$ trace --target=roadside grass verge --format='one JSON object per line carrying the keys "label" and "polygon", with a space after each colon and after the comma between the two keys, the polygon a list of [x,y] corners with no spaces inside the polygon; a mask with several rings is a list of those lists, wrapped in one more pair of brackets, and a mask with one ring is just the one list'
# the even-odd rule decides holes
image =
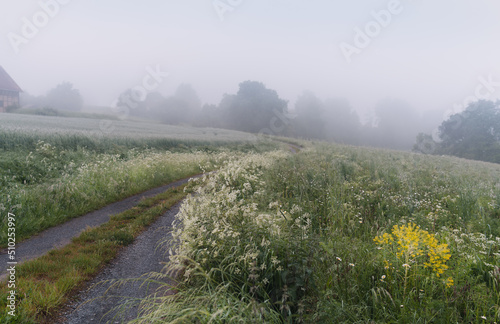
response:
{"label": "roadside grass verge", "polygon": [[53,250],[41,257],[16,266],[16,302],[15,317],[8,315],[7,300],[9,289],[6,282],[0,282],[0,308],[4,310],[0,314],[0,323],[49,323],[57,311],[82,284],[92,278],[104,265],[112,260],[121,248],[132,243],[137,236],[150,224],[185,196],[184,185],[169,190],[156,196],[142,200],[139,204],[131,209],[111,217],[110,221],[98,227],[85,230],[81,235],[73,239],[71,243],[61,249]]}
{"label": "roadside grass verge", "polygon": [[[46,229],[130,196],[161,185],[196,174],[212,170],[214,166],[231,156],[253,151],[262,152],[276,149],[279,145],[272,140],[242,141],[244,133],[230,132],[220,134],[215,130],[180,127],[153,126],[142,123],[117,124],[121,130],[112,136],[97,136],[92,133],[95,122],[83,119],[67,119],[64,126],[57,126],[62,122],[51,120],[40,120],[38,124],[32,118],[25,121],[34,127],[40,124],[41,133],[28,129],[22,121],[13,119],[14,125],[0,120],[0,213],[5,215],[9,212],[16,215],[16,242],[20,241]],[[0,248],[7,244],[7,220],[3,216],[0,221]],[[117,137],[127,130],[130,136]],[[43,123],[56,127],[51,129]],[[210,135],[213,131],[219,135]],[[137,133],[137,137],[129,137]]]}
{"label": "roadside grass verge", "polygon": [[[6,189],[0,188],[0,211],[10,212],[16,215],[16,242],[20,241],[53,226],[63,223],[69,220],[130,196],[186,177],[212,170],[219,161],[227,157],[227,153],[214,154],[201,152],[187,153],[179,153],[146,151],[146,152],[132,152],[129,157],[123,159],[118,155],[103,155],[97,158],[91,157],[79,166],[71,166],[71,161],[66,167],[61,176],[48,181],[31,185],[17,184]],[[2,218],[0,225],[0,245],[5,247],[7,240],[7,225],[6,218]],[[43,150],[56,154],[57,150],[50,146],[44,145]],[[33,159],[31,163],[39,163],[40,159]],[[56,163],[49,163],[48,169]]]}

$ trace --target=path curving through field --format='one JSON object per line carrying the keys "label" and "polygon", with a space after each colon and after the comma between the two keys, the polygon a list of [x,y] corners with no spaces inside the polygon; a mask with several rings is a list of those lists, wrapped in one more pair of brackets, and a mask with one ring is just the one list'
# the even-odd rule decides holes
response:
{"label": "path curving through field", "polygon": [[[89,323],[125,323],[138,317],[138,305],[133,302],[138,302],[156,291],[159,285],[152,285],[146,286],[141,278],[152,272],[161,272],[168,259],[163,248],[159,248],[158,244],[171,238],[171,227],[182,202],[178,202],[156,221],[149,226],[143,233],[138,236],[132,244],[121,249],[116,258],[112,261],[93,279],[85,284],[71,299],[54,319],[56,323],[72,324]],[[301,147],[287,143],[292,154],[297,154]],[[172,184],[173,187],[188,180],[184,180]],[[172,293],[163,287],[164,293]],[[157,193],[169,187],[163,187]]]}
{"label": "path curving through field", "polygon": [[[182,202],[178,202],[140,235],[136,239],[132,244],[122,249],[114,260],[108,265],[92,280],[85,284],[84,288],[73,297],[71,302],[67,304],[60,314],[57,323],[75,324],[100,323],[123,323],[137,318],[137,305],[120,310],[116,307],[125,306],[131,302],[137,301],[156,291],[158,285],[142,285],[143,281],[139,280],[142,276],[151,272],[161,272],[169,257],[164,253],[164,249],[158,246],[159,242],[169,239],[172,223]],[[120,279],[134,279],[119,285]]]}
{"label": "path curving through field", "polygon": [[[16,244],[16,258],[18,263],[40,257],[49,251],[56,248],[60,248],[70,243],[72,238],[77,236],[83,231],[89,227],[94,227],[108,222],[111,216],[130,209],[138,204],[141,199],[151,197],[163,192],[170,188],[179,186],[189,181],[189,179],[200,176],[200,175],[179,180],[160,187],[155,188],[114,203],[95,211],[76,218],[72,219],[67,222],[48,229],[26,240]],[[5,248],[0,254],[0,281],[7,277],[8,257],[7,250]]]}

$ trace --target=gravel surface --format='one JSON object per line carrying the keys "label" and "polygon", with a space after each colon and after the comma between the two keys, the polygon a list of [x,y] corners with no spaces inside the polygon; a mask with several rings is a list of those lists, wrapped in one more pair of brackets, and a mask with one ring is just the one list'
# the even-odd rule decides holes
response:
{"label": "gravel surface", "polygon": [[[130,197],[118,202],[110,204],[103,208],[71,220],[65,223],[46,230],[22,242],[16,244],[16,260],[18,263],[35,258],[39,257],[46,253],[52,249],[62,247],[70,243],[72,238],[78,235],[88,227],[98,226],[108,221],[111,215],[117,214],[127,210],[135,206],[142,198],[151,197],[163,192],[172,187],[178,186],[187,182],[189,178],[176,181],[164,186],[152,189],[147,191]],[[6,272],[8,259],[7,248],[0,252],[0,281],[7,276]]]}
{"label": "gravel surface", "polygon": [[169,239],[172,221],[179,210],[180,203],[178,203],[157,220],[130,245],[121,250],[117,257],[95,278],[84,287],[62,312],[58,323],[76,324],[81,323],[121,323],[126,322],[137,317],[137,306],[128,308],[124,311],[117,311],[117,307],[125,305],[126,301],[131,298],[142,298],[156,291],[157,286],[141,287],[142,281],[129,281],[121,285],[111,285],[118,279],[139,278],[143,275],[152,272],[160,272],[168,258],[164,253],[165,249],[158,246],[162,240]]}

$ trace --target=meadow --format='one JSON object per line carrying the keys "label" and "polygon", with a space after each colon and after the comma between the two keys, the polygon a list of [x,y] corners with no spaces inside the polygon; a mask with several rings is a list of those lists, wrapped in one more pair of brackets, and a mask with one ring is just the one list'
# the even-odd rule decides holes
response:
{"label": "meadow", "polygon": [[[112,120],[116,131],[108,134],[100,133],[99,120],[3,114],[0,123],[0,214],[16,213],[16,239],[21,239],[122,198],[193,174],[206,173],[203,177],[190,182],[184,191],[188,194],[175,221],[171,241],[166,242],[170,256],[164,272],[150,274],[148,280],[176,279],[174,296],[153,295],[140,301],[140,316],[135,323],[494,323],[500,318],[500,165],[448,157],[430,156],[394,151],[299,141],[279,138],[255,141],[246,134],[224,130],[177,127]],[[164,195],[115,218],[105,226],[85,232],[62,252],[54,251],[43,258],[19,266],[19,284],[25,291],[20,305],[24,318],[33,321],[54,314],[76,287],[96,273],[121,247],[131,243],[136,235],[183,194],[166,204]],[[8,222],[2,218],[0,241],[5,246]]]}
{"label": "meadow", "polygon": [[[224,130],[206,129],[124,121],[108,121],[113,123],[114,131],[107,134],[101,132],[98,119],[54,117],[10,114],[2,114],[0,121],[0,213],[6,215],[9,211],[17,216],[16,239],[21,240],[50,227],[137,193],[178,179],[211,170],[233,152],[250,150],[269,149],[275,145],[248,140],[249,134]],[[2,217],[0,228],[0,245],[6,246],[7,238],[7,217]]]}
{"label": "meadow", "polygon": [[297,154],[281,151],[247,155],[239,159],[228,159],[218,171],[193,182],[186,190],[193,193],[184,202],[176,221],[170,248],[170,260],[163,273],[150,273],[150,281],[172,276],[176,278],[175,295],[148,297],[141,302],[141,316],[134,322],[141,323],[492,323],[499,321],[500,277],[500,166],[449,157],[428,156],[394,151],[321,144],[305,147]]}

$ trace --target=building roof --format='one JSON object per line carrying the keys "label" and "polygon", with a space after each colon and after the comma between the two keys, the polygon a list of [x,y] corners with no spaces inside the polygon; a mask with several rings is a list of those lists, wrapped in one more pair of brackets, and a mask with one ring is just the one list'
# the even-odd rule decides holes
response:
{"label": "building roof", "polygon": [[10,76],[0,65],[0,90],[16,91],[21,92],[22,92],[22,90]]}

